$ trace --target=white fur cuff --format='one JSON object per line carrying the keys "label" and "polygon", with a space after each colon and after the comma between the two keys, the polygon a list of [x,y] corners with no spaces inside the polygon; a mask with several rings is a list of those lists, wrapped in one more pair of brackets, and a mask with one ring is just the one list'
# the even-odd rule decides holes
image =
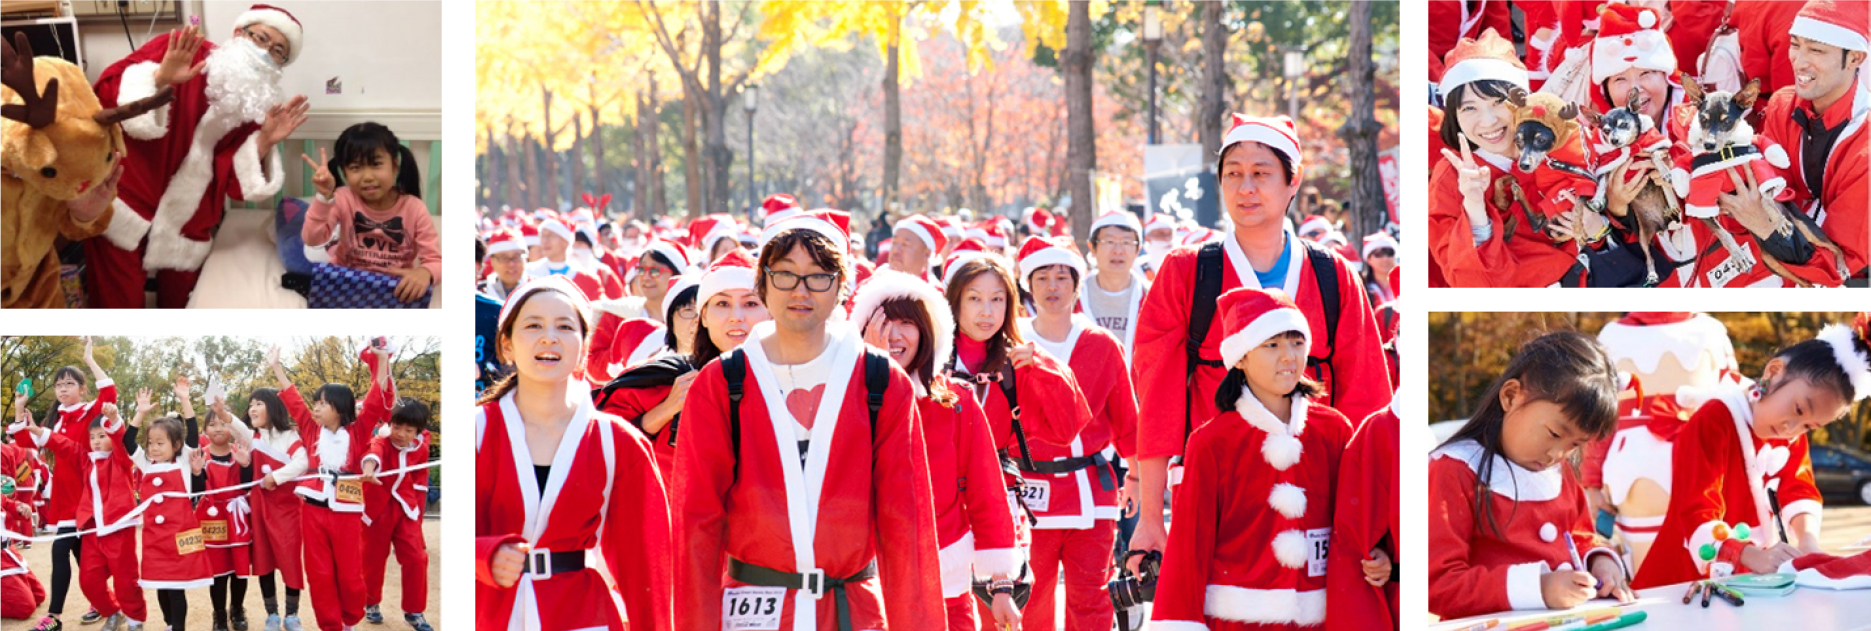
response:
{"label": "white fur cuff", "polygon": [[[141,62],[127,67],[121,72],[118,90],[118,103],[123,104],[151,96],[157,91],[154,76],[160,65],[155,62]],[[152,140],[166,135],[172,107],[169,103],[141,115],[122,121],[121,126],[126,135],[141,140]]]}
{"label": "white fur cuff", "polygon": [[[269,151],[267,169],[263,173],[257,147],[257,132],[248,136],[233,156],[233,166],[245,201],[254,202],[267,200],[280,191],[283,184],[283,169],[281,159],[277,150]],[[267,177],[266,173],[271,173],[271,179]]]}
{"label": "white fur cuff", "polygon": [[1535,562],[1509,566],[1506,578],[1506,592],[1511,608],[1515,610],[1545,609],[1546,607],[1540,584],[1542,575],[1547,573],[1548,568],[1545,563]]}
{"label": "white fur cuff", "polygon": [[150,222],[142,217],[119,198],[114,200],[112,218],[102,234],[111,244],[122,250],[135,251],[150,228]]}

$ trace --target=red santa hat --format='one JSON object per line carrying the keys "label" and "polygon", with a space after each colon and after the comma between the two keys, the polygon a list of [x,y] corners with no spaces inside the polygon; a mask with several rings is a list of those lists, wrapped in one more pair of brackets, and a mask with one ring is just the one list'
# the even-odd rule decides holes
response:
{"label": "red santa hat", "polygon": [[976,227],[980,230],[979,237],[986,246],[993,248],[1006,248],[1008,231],[1003,228],[999,220],[1004,219],[999,217],[991,217],[978,223]]}
{"label": "red santa hat", "polygon": [[885,302],[897,299],[915,300],[925,311],[931,327],[931,340],[923,340],[923,343],[933,343],[932,362],[938,366],[948,358],[955,340],[956,326],[948,303],[944,295],[932,285],[918,277],[890,269],[878,269],[856,293],[848,321],[860,327],[867,326],[871,318]]}
{"label": "red santa hat", "polygon": [[1598,83],[1632,68],[1659,71],[1672,74],[1677,70],[1677,60],[1669,40],[1660,27],[1661,21],[1655,9],[1627,5],[1606,3],[1600,7],[1600,28],[1596,38],[1592,43],[1592,82]]}
{"label": "red santa hat", "polygon": [[1027,207],[1022,214],[1022,221],[1030,234],[1048,234],[1055,221],[1054,215],[1046,209],[1037,207]]}
{"label": "red santa hat", "polygon": [[1444,59],[1446,69],[1438,86],[1439,93],[1445,96],[1451,93],[1455,88],[1469,83],[1486,80],[1503,81],[1527,90],[1529,84],[1527,71],[1512,43],[1490,28],[1483,32],[1480,38],[1462,38],[1451,50]]}
{"label": "red santa hat", "polygon": [[1860,401],[1871,397],[1871,354],[1859,349],[1871,347],[1871,312],[1859,313],[1851,325],[1833,324],[1824,328],[1817,337],[1831,347],[1835,358],[1848,377],[1854,389],[1853,401]]}
{"label": "red santa hat", "polygon": [[1029,236],[1022,245],[1018,253],[1017,258],[1021,287],[1031,290],[1028,278],[1036,271],[1044,267],[1055,265],[1066,265],[1076,271],[1081,282],[1086,276],[1086,270],[1081,257],[1067,248],[1046,237]]}
{"label": "red santa hat", "polygon": [[254,4],[248,10],[237,17],[233,24],[233,28],[243,28],[254,25],[263,25],[279,30],[287,39],[287,48],[284,65],[289,65],[299,56],[303,42],[303,26],[290,12],[285,9],[265,4]]}
{"label": "red santa hat", "polygon": [[[686,248],[671,241],[661,239],[657,239],[650,242],[641,256],[647,256],[653,253],[657,254],[666,259],[665,263],[673,265],[675,275],[687,274],[695,264],[692,260]],[[638,266],[632,270],[642,267],[640,257]]]}
{"label": "red santa hat", "polygon": [[1331,232],[1334,228],[1333,224],[1328,219],[1321,215],[1314,214],[1314,215],[1307,216],[1295,232],[1300,235],[1305,235],[1315,231]]}
{"label": "red santa hat", "polygon": [[1158,212],[1151,214],[1145,226],[1145,232],[1160,230],[1168,230],[1175,231],[1177,227],[1175,218],[1164,212]]}
{"label": "red santa hat", "polygon": [[893,232],[906,230],[915,235],[922,241],[931,253],[940,253],[947,242],[949,237],[943,232],[939,224],[923,215],[918,214],[906,218],[897,222],[893,227]]}
{"label": "red santa hat", "polygon": [[[687,290],[698,286],[704,275],[693,272],[676,276],[670,279],[662,306],[665,323],[673,322],[677,303],[676,297]],[[702,295],[698,292],[693,305],[698,309],[703,303]]]}
{"label": "red santa hat", "polygon": [[[798,230],[806,230],[825,238],[832,247],[848,247],[849,240],[848,225],[849,214],[827,209],[800,212],[768,225],[763,231],[759,240],[760,247],[764,249],[772,240],[782,234]],[[846,257],[845,271],[847,278],[851,278],[850,257]]]}
{"label": "red santa hat", "polygon": [[1284,292],[1276,289],[1257,289],[1241,287],[1231,290],[1221,296],[1216,308],[1221,317],[1225,337],[1220,346],[1220,353],[1224,368],[1232,368],[1251,350],[1267,340],[1288,331],[1296,331],[1306,338],[1308,349],[1310,345],[1310,327],[1304,314]]}
{"label": "red santa hat", "polygon": [[[518,315],[516,306],[521,304],[527,295],[544,290],[555,290],[565,295],[585,324],[585,336],[589,336],[591,327],[594,323],[591,318],[591,305],[584,291],[576,286],[567,276],[555,274],[527,279],[509,295],[501,310],[496,330],[506,330],[512,319]],[[510,363],[512,358],[501,358]]]}
{"label": "red santa hat", "polygon": [[1177,243],[1180,245],[1199,245],[1208,241],[1219,238],[1223,233],[1207,228],[1196,226],[1188,229],[1181,237]]}
{"label": "red santa hat", "polygon": [[1388,248],[1395,252],[1398,248],[1398,242],[1386,232],[1377,232],[1364,238],[1361,251],[1360,259],[1368,259],[1372,253],[1380,249]]}
{"label": "red santa hat", "polygon": [[709,298],[723,291],[731,289],[755,290],[756,275],[754,270],[756,262],[743,250],[734,250],[724,255],[709,266],[708,270],[700,276],[698,283],[700,288],[697,294],[697,304],[701,305]]}
{"label": "red santa hat", "polygon": [[1141,239],[1143,232],[1141,225],[1133,214],[1126,211],[1111,211],[1104,214],[1095,219],[1089,230],[1089,234],[1096,235],[1099,230],[1106,227],[1120,227],[1130,230]]}
{"label": "red santa hat", "polygon": [[486,253],[488,257],[508,252],[526,252],[528,247],[523,241],[521,236],[512,229],[502,229],[493,232],[488,239]]}
{"label": "red santa hat", "polygon": [[717,242],[725,238],[737,238],[738,228],[732,217],[725,215],[710,215],[695,219],[687,229],[690,241],[705,257],[712,253]]}
{"label": "red santa hat", "polygon": [[542,232],[554,234],[564,239],[569,244],[575,240],[573,228],[561,219],[554,217],[541,222],[539,227]]}
{"label": "red santa hat", "polygon": [[1863,0],[1808,0],[1796,17],[1790,30],[1790,34],[1851,51],[1871,51],[1871,42],[1866,34],[1871,33],[1871,18],[1867,18],[1869,5]]}
{"label": "red santa hat", "polygon": [[524,243],[528,248],[540,245],[539,227],[536,224],[528,221],[522,221],[519,229]]}
{"label": "red santa hat", "polygon": [[768,227],[781,220],[792,216],[804,210],[795,197],[789,194],[782,193],[769,196],[762,204],[763,214],[763,227]]}
{"label": "red santa hat", "polygon": [[1224,138],[1220,150],[1216,153],[1218,161],[1232,145],[1244,142],[1258,142],[1286,156],[1295,174],[1301,172],[1302,160],[1297,132],[1292,120],[1285,116],[1257,117],[1238,114],[1233,114],[1231,126]]}
{"label": "red santa hat", "polygon": [[969,261],[981,258],[987,255],[985,242],[979,238],[969,238],[960,242],[952,252],[943,266],[943,279],[953,278],[956,270],[962,265]]}
{"label": "red santa hat", "polygon": [[935,220],[941,227],[942,233],[950,240],[959,242],[963,237],[964,231],[961,222],[956,217],[944,217]]}

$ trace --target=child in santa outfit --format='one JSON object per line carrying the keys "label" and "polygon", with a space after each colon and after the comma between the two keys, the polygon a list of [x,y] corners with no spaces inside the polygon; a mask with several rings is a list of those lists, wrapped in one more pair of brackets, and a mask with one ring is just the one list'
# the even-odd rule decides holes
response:
{"label": "child in santa outfit", "polygon": [[[138,495],[144,503],[142,514],[142,566],[139,582],[142,588],[155,590],[164,621],[172,631],[185,630],[188,607],[185,590],[211,586],[214,582],[201,525],[197,519],[192,497],[204,472],[205,458],[193,442],[196,428],[192,410],[185,410],[188,422],[172,416],[146,421],[150,409],[146,390],[139,393],[138,410],[123,438],[124,451],[136,449],[133,459],[137,466]],[[138,449],[136,440],[138,432],[148,422],[147,448]],[[216,631],[225,631],[225,622],[217,619]]]}
{"label": "child in santa outfit", "polygon": [[24,431],[33,446],[51,449],[60,467],[74,466],[80,491],[72,517],[84,533],[80,569],[80,587],[96,612],[106,617],[105,630],[118,631],[129,619],[128,630],[140,630],[147,614],[139,579],[135,521],[130,514],[135,505],[135,464],[120,443],[126,427],[114,403],[104,403],[89,421],[85,444],[69,439],[64,428],[51,429],[33,426],[29,412],[22,412]]}
{"label": "child in santa outfit", "polygon": [[1728,386],[1699,408],[1675,441],[1672,474],[1675,487],[1663,525],[1635,584],[1642,589],[1731,574],[1780,572],[1795,557],[1818,552],[1823,500],[1814,483],[1807,433],[1845,417],[1856,403],[1871,395],[1871,313],[1860,313],[1850,325],[1829,325],[1814,338],[1780,350],[1763,367],[1759,381]]}
{"label": "child in santa outfit", "polygon": [[[380,609],[387,560],[393,547],[401,570],[401,604],[405,620],[416,631],[433,631],[424,614],[428,592],[427,577],[428,556],[422,527],[429,486],[429,470],[425,466],[430,458],[430,412],[427,404],[406,397],[399,401],[389,416],[389,434],[373,437],[360,466],[364,476],[366,509],[364,540],[365,620],[380,625],[383,619]],[[379,471],[396,473],[379,476]]]}
{"label": "child in santa outfit", "polygon": [[1128,211],[1113,211],[1103,215],[1093,222],[1087,247],[1093,272],[1080,296],[1079,310],[1089,315],[1097,325],[1108,331],[1121,341],[1127,368],[1131,364],[1140,308],[1149,289],[1149,282],[1136,264],[1142,235],[1141,223]]}
{"label": "child in santa outfit", "polygon": [[[195,486],[205,493],[196,502],[196,517],[201,526],[208,562],[214,578],[211,590],[215,631],[246,631],[248,626],[244,608],[247,580],[252,574],[252,549],[251,504],[245,491],[215,492],[250,483],[253,479],[251,438],[236,438],[232,415],[225,410],[225,400],[217,396],[209,400],[211,411],[199,442],[202,459],[195,471]],[[188,381],[178,378],[177,389],[185,417],[193,417],[192,406],[188,399]]]}
{"label": "child in santa outfit", "polygon": [[[563,278],[541,278],[521,286],[501,311],[495,357],[515,370],[483,394],[475,423],[477,628],[551,631],[594,628],[668,630],[674,628],[671,592],[671,528],[664,483],[654,464],[646,438],[623,420],[594,409],[588,385],[578,378],[591,318],[583,293]],[[586,562],[604,563],[608,578]]]}
{"label": "child in santa outfit", "polygon": [[1023,485],[1044,488],[1044,506],[1032,506],[1038,521],[1033,534],[1034,595],[1026,609],[1029,623],[1041,628],[1053,628],[1055,586],[1061,565],[1065,568],[1066,630],[1108,630],[1114,609],[1104,587],[1109,577],[1119,515],[1117,458],[1134,461],[1137,406],[1123,349],[1116,338],[1083,315],[1074,315],[1085,270],[1078,255],[1049,238],[1029,237],[1018,252],[1021,283],[1031,294],[1037,315],[1019,321],[1020,335],[1068,366],[1093,419],[1067,442],[1034,441],[1029,444],[1036,471],[1023,471]]}
{"label": "child in santa outfit", "polygon": [[1191,434],[1182,482],[1174,496],[1175,517],[1158,580],[1151,626],[1162,629],[1286,629],[1319,628],[1326,616],[1327,545],[1333,532],[1333,501],[1340,460],[1353,429],[1341,412],[1310,401],[1322,393],[1320,385],[1303,374],[1311,337],[1306,317],[1290,299],[1278,291],[1239,287],[1223,295],[1217,307],[1217,321],[1224,333],[1220,356],[1230,371],[1211,395],[1217,407],[1226,410]]}
{"label": "child in santa outfit", "polygon": [[373,386],[360,408],[349,385],[328,382],[315,391],[313,408],[308,408],[279,359],[277,347],[269,350],[267,359],[277,380],[282,399],[299,432],[301,444],[315,445],[307,457],[308,471],[316,471],[320,479],[301,483],[295,491],[305,502],[301,509],[302,560],[316,621],[322,631],[339,631],[363,620],[363,575],[360,557],[355,549],[362,536],[363,484],[356,474],[376,426],[389,414],[392,386],[387,348],[374,344],[358,354],[371,371]]}
{"label": "child in santa outfit", "polygon": [[1615,596],[1620,602],[1630,602],[1629,573],[1616,553],[1596,543],[1585,495],[1566,462],[1585,443],[1609,434],[1617,423],[1618,372],[1601,345],[1577,332],[1554,332],[1523,344],[1498,379],[1482,394],[1477,412],[1457,433],[1431,454],[1429,468],[1429,610],[1446,619],[1510,610],[1570,608],[1595,597]]}
{"label": "child in santa outfit", "polygon": [[[19,533],[9,528],[0,533],[0,618],[20,620],[26,620],[46,598],[46,591],[16,548],[24,540],[15,540],[15,536],[26,536],[30,533]],[[0,511],[8,515],[19,513],[30,514],[29,505],[15,495],[0,495]]]}
{"label": "child in santa outfit", "polygon": [[36,534],[33,515],[34,511],[33,498],[40,483],[39,468],[43,466],[38,460],[38,451],[15,444],[10,434],[0,434],[0,457],[0,476],[11,480],[13,485],[7,496],[16,503],[13,510],[0,512],[0,522],[7,530],[23,537]]}
{"label": "child in santa outfit", "polygon": [[964,387],[935,370],[937,358],[950,354],[956,326],[945,297],[922,278],[890,270],[880,270],[858,291],[850,321],[862,325],[866,343],[889,352],[893,361],[910,375],[927,448],[935,503],[943,593],[950,631],[970,631],[981,628],[976,615],[976,598],[970,591],[972,574],[988,578],[993,601],[991,609],[995,625],[1013,625],[1022,618],[1012,596],[1013,580],[1020,571],[1020,552],[1015,546],[1015,529],[994,444],[985,416],[972,398],[957,395]]}
{"label": "child in santa outfit", "polygon": [[315,170],[312,179],[317,194],[308,210],[300,234],[306,244],[327,244],[334,265],[392,274],[401,279],[393,292],[398,300],[410,303],[428,293],[429,288],[439,282],[440,264],[439,234],[421,197],[422,180],[414,153],[390,129],[378,123],[366,122],[346,127],[335,141],[331,160],[316,162],[302,153],[302,159]]}
{"label": "child in santa outfit", "polygon": [[677,525],[677,606],[689,627],[818,630],[935,628],[944,619],[936,525],[926,447],[911,382],[887,357],[866,348],[858,328],[838,318],[850,274],[847,228],[828,211],[807,211],[771,224],[762,234],[755,289],[775,320],[754,327],[742,347],[703,367],[686,400],[677,452],[673,509]]}
{"label": "child in santa outfit", "polygon": [[[58,404],[51,429],[78,445],[87,440],[87,429],[99,415],[103,405],[117,403],[117,392],[114,383],[95,361],[92,340],[85,337],[83,357],[97,391],[95,399],[89,396],[85,373],[73,366],[60,367],[53,378],[55,400]],[[74,459],[71,466],[52,466],[43,491],[45,506],[40,516],[42,525],[57,535],[75,533],[79,525],[76,515],[85,485],[85,467]],[[72,578],[72,561],[81,561],[84,537],[71,536],[53,540],[51,551],[52,565],[50,595],[47,612],[33,627],[33,631],[57,631],[63,627],[59,618]],[[38,445],[28,434],[25,426],[17,425],[9,429],[17,445],[34,448]],[[15,397],[15,415],[29,420],[24,397]],[[85,614],[85,622],[94,622],[99,615],[93,602],[93,609]]]}
{"label": "child in santa outfit", "polygon": [[[245,495],[251,511],[247,518],[252,540],[251,554],[252,574],[257,576],[266,613],[265,631],[303,631],[297,612],[303,583],[301,523],[301,500],[294,494],[299,484],[293,481],[307,470],[308,459],[293,419],[276,388],[255,388],[250,395],[245,421],[235,418],[224,409],[217,410],[217,415],[226,415],[236,434],[249,437],[246,441],[251,451],[250,467],[260,484]],[[279,607],[277,587],[282,581],[285,585],[285,608],[283,619]],[[243,616],[235,616],[236,625]]]}

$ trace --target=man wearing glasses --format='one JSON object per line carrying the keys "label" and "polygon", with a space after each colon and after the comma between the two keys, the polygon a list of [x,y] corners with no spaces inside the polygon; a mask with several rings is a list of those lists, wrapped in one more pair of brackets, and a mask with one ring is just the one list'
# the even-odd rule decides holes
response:
{"label": "man wearing glasses", "polygon": [[689,613],[692,628],[758,628],[790,630],[932,628],[944,620],[931,484],[913,386],[903,371],[863,342],[860,331],[840,316],[845,281],[852,273],[846,218],[836,211],[807,211],[771,224],[762,235],[754,288],[773,319],[755,326],[739,348],[702,368],[684,404],[670,506],[677,533],[677,609]]}
{"label": "man wearing glasses", "polygon": [[145,280],[154,277],[159,308],[186,307],[225,210],[226,197],[265,201],[280,191],[283,169],[275,148],[306,120],[308,105],[303,94],[283,100],[280,87],[281,71],[300,55],[304,29],[288,11],[259,3],[235,19],[230,39],[218,46],[205,40],[194,25],[158,36],[103,71],[94,88],[104,107],[115,107],[172,86],[176,93],[171,104],[123,122],[126,146],[115,214],[102,239],[85,240],[89,305],[107,308],[143,308]]}

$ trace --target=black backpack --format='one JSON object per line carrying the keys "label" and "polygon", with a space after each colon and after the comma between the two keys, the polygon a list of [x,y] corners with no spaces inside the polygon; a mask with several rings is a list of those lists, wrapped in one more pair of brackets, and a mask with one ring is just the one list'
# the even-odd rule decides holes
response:
{"label": "black backpack", "polygon": [[[740,405],[744,395],[744,383],[747,370],[747,362],[743,349],[736,349],[721,358],[723,375],[727,384],[730,403],[730,435],[735,456],[735,469],[737,478],[740,459],[741,430]],[[875,435],[877,420],[889,382],[890,372],[890,358],[866,346],[863,351],[868,413],[871,432]]]}

